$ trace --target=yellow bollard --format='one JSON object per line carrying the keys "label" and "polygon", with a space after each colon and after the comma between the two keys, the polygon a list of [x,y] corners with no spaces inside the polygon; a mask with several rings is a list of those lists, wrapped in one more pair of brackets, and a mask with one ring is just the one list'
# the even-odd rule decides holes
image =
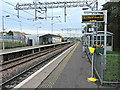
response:
{"label": "yellow bollard", "polygon": [[91,82],[96,82],[98,80],[94,78],[93,77],[93,54],[95,50],[95,48],[89,47],[88,47],[90,52],[92,55],[92,77],[91,77],[87,79]]}
{"label": "yellow bollard", "polygon": [[95,50],[95,48],[89,47],[88,47],[91,54],[93,54]]}
{"label": "yellow bollard", "polygon": [[87,79],[91,82],[96,82],[98,80],[92,77],[91,77]]}

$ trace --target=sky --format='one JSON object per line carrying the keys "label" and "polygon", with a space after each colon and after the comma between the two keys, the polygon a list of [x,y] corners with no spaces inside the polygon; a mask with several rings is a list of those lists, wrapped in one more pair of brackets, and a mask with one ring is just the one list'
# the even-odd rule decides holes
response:
{"label": "sky", "polygon": [[[24,32],[28,34],[49,34],[47,33],[59,34],[63,36],[70,36],[68,35],[75,36],[79,36],[83,33],[81,33],[82,29],[82,25],[84,25],[80,22],[82,21],[81,15],[82,17],[83,12],[81,7],[71,8],[67,8],[67,13],[66,22],[64,22],[64,9],[62,8],[52,9],[48,9],[47,14],[47,16],[61,16],[58,18],[53,18],[53,33],[52,31],[52,27],[51,22],[52,22],[51,18],[46,19],[48,20],[42,19],[40,19],[35,21],[33,20],[34,16],[34,10],[30,10],[20,11],[20,18],[17,18],[17,11],[15,10],[15,6],[17,3],[18,2],[22,4],[25,3],[31,3],[34,1],[32,0],[0,0],[0,21],[1,19],[0,28],[0,33],[2,30],[2,16],[10,15],[9,19],[8,17],[5,17],[4,19],[4,23],[5,31],[7,32],[11,30],[14,31]],[[100,9],[104,3],[106,3],[107,0],[98,0],[99,8]],[[53,1],[75,1],[73,0],[40,0],[42,2]],[[61,28],[62,29],[67,29],[65,28],[79,29],[77,30],[73,30],[70,32],[65,31],[65,30],[62,32]],[[45,14],[38,14],[38,16],[45,17]],[[38,0],[36,0],[36,1],[40,1]],[[76,0],[78,1],[80,0]]]}

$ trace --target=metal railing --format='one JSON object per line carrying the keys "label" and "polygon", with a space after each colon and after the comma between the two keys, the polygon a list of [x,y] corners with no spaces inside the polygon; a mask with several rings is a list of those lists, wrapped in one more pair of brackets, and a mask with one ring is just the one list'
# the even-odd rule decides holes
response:
{"label": "metal railing", "polygon": [[[27,45],[26,38],[22,37],[22,38],[19,36],[11,36],[8,35],[4,36],[4,43],[6,49],[20,46],[24,46]],[[3,36],[1,34],[0,36],[0,49],[2,49],[3,45]]]}
{"label": "metal railing", "polygon": [[[100,53],[98,54],[94,53],[94,68],[95,72],[97,75],[101,83],[101,84],[106,83],[113,83],[120,84],[120,55],[114,54],[108,54],[105,56],[104,55]],[[91,63],[92,57],[92,56],[89,51],[87,46],[85,49],[85,50],[88,57]],[[106,57],[106,61],[105,63],[105,58],[104,57]]]}

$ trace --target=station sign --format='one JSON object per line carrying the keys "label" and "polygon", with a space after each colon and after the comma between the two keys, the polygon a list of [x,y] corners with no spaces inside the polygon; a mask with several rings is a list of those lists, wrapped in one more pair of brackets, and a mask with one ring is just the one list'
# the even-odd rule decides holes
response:
{"label": "station sign", "polygon": [[104,22],[104,15],[82,15],[82,22],[84,23],[89,22],[87,23],[92,22]]}

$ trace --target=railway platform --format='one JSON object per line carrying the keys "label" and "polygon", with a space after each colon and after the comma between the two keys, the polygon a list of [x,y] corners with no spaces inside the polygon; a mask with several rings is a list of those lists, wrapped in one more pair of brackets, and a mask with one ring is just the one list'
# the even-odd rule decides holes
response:
{"label": "railway platform", "polygon": [[75,48],[70,53],[61,63],[49,76],[47,79],[42,82],[43,83],[39,85],[38,88],[97,88],[97,85],[95,83],[89,82],[88,82],[87,78],[91,77],[91,66],[88,59],[87,58],[86,54],[82,52],[82,46],[80,42],[79,44],[77,44]]}
{"label": "railway platform", "polygon": [[31,46],[18,48],[10,49],[1,50],[0,53],[0,64],[4,62],[5,61],[7,61],[11,59],[19,58],[19,57],[27,55],[37,53],[35,52],[39,52],[43,49],[49,48],[50,47],[54,47],[66,44],[71,43],[69,42],[61,42],[63,43],[58,43],[45,45],[41,45]]}
{"label": "railway platform", "polygon": [[[88,81],[88,78],[91,77],[91,65],[88,59],[86,54],[83,52],[82,51],[82,44],[79,42],[64,52],[59,56],[54,59],[54,60],[46,65],[41,69],[39,70],[35,73],[19,84],[15,87],[13,88],[35,88],[35,90],[39,90],[41,88],[97,88],[95,89],[99,90],[98,88],[98,84],[91,82]],[[107,87],[99,86],[99,88],[110,88],[108,87]]]}
{"label": "railway platform", "polygon": [[44,47],[52,46],[66,43],[67,42],[64,42],[60,43],[53,44],[43,45],[39,45],[31,46],[21,47],[10,49],[0,50],[0,55],[5,54],[16,52],[23,51],[31,49],[34,49]]}

